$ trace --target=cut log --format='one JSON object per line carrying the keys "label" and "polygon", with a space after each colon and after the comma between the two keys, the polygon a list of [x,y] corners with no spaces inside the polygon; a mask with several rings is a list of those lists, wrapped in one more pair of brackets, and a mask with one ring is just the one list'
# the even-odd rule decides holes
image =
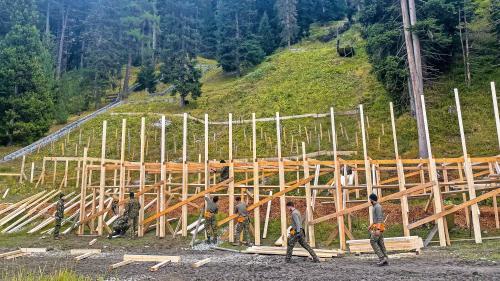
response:
{"label": "cut log", "polygon": [[162,267],[170,263],[172,261],[168,260],[164,260],[166,261],[163,261],[149,268],[151,269],[148,270],[153,271],[157,271]]}
{"label": "cut log", "polygon": [[133,260],[125,260],[127,261],[123,261],[110,265],[109,269],[111,270],[120,267],[130,264],[134,262]]}
{"label": "cut log", "polygon": [[79,256],[75,257],[75,261],[79,261],[87,258],[91,256],[97,254],[93,252],[87,252],[89,253],[85,253]]}
{"label": "cut log", "polygon": [[202,266],[210,262],[211,260],[211,258],[208,258],[201,260],[192,264],[193,269],[194,268],[197,268]]}

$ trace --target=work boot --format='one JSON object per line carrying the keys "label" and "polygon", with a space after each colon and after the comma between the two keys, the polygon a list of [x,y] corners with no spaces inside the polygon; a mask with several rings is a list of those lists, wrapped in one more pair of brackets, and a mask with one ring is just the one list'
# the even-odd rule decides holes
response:
{"label": "work boot", "polygon": [[377,264],[379,266],[384,266],[388,265],[388,259],[385,257],[381,259]]}

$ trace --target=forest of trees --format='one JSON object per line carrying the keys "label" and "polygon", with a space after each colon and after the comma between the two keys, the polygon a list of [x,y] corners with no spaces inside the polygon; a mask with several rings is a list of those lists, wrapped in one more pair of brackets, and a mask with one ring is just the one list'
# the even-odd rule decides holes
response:
{"label": "forest of trees", "polygon": [[[222,69],[229,74],[240,76],[249,68],[258,64],[280,47],[286,47],[309,35],[310,24],[345,19],[361,25],[362,35],[367,41],[366,49],[375,73],[391,95],[399,110],[408,110],[412,104],[405,40],[401,14],[402,1],[380,0],[375,1],[361,0],[0,0],[0,144],[28,143],[44,135],[53,123],[65,123],[68,116],[100,107],[113,98],[124,98],[129,92],[132,66],[138,68],[139,89],[155,92],[157,82],[162,81],[176,86],[173,93],[181,97],[181,106],[185,105],[187,96],[195,98],[201,95],[200,73],[196,59],[200,56],[216,60]],[[498,66],[500,61],[499,34],[499,14],[500,0],[427,0],[417,2],[416,15],[418,21],[408,28],[421,45],[422,83],[429,83],[457,63],[463,64],[465,81],[469,84],[472,78],[488,70],[483,65]]]}

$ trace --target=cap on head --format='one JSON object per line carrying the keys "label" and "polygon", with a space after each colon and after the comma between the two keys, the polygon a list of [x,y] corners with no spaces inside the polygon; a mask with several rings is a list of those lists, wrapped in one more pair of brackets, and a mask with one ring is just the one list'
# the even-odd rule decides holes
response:
{"label": "cap on head", "polygon": [[226,161],[222,159],[221,161],[220,159],[220,163],[226,163]]}
{"label": "cap on head", "polygon": [[219,198],[218,196],[214,196],[212,200],[214,203],[218,202]]}
{"label": "cap on head", "polygon": [[294,203],[291,201],[290,201],[286,203],[286,207],[294,207]]}
{"label": "cap on head", "polygon": [[238,201],[238,202],[242,200],[242,198],[243,197],[240,196],[236,197],[236,201]]}
{"label": "cap on head", "polygon": [[129,194],[130,198],[134,198],[135,196],[134,192],[130,192]]}
{"label": "cap on head", "polygon": [[369,199],[373,201],[378,201],[378,199],[377,195],[372,193],[371,195],[370,193]]}

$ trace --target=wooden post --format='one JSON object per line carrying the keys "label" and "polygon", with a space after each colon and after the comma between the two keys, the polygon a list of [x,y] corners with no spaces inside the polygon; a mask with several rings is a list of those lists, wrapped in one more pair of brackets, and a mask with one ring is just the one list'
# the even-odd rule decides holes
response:
{"label": "wooden post", "polygon": [[23,155],[21,165],[20,172],[19,183],[22,183],[24,178],[24,174],[25,162],[26,158],[25,155]]}
{"label": "wooden post", "polygon": [[31,165],[30,179],[30,183],[33,183],[34,178],[34,174],[35,164],[36,163],[32,162]]}
{"label": "wooden post", "polygon": [[[145,148],[145,132],[146,128],[145,123],[145,117],[142,117],[141,120],[140,143],[140,164],[139,191],[142,193],[139,197],[139,203],[141,207],[139,211],[138,226],[138,237],[143,237],[144,233],[144,228],[143,224],[145,212],[144,208],[145,206],[145,196],[143,193],[145,186]],[[131,231],[136,231],[132,229]]]}
{"label": "wooden post", "polygon": [[209,119],[208,114],[205,114],[204,133],[204,158],[205,184],[204,182],[205,186],[204,187],[206,191],[209,187],[210,181],[209,160]]}
{"label": "wooden post", "polygon": [[[121,144],[120,149],[120,166],[119,185],[120,183],[119,192],[119,201],[123,201],[125,198],[125,175],[126,171],[125,166],[124,160],[125,162],[125,155],[126,135],[127,119],[122,119],[121,143]],[[119,214],[122,214],[124,210],[124,206],[123,204],[119,206]]]}
{"label": "wooden post", "polygon": [[[187,113],[183,113],[183,137],[182,144],[183,142],[182,157],[183,164],[182,171],[182,200],[186,200],[188,191],[188,175],[187,152],[187,144],[188,130],[187,123],[188,117]],[[185,237],[187,236],[187,217],[188,213],[187,205],[183,205],[181,210],[182,226],[182,236]]]}
{"label": "wooden post", "polygon": [[53,176],[52,183],[55,187],[56,181],[57,165],[57,160],[54,160]]}
{"label": "wooden post", "polygon": [[[491,88],[493,104],[494,111],[494,115],[497,133],[498,145],[500,150],[500,120],[498,104],[495,85],[495,81],[490,83]],[[498,218],[497,203],[497,197],[495,194],[492,199],[494,203],[495,216],[496,220],[496,226],[497,230],[500,227]]]}
{"label": "wooden post", "polygon": [[[165,159],[166,153],[165,148],[165,128],[166,122],[165,115],[161,115],[161,121],[160,152],[160,159],[161,171],[160,180],[164,182],[166,181],[166,163]],[[165,207],[165,191],[166,185],[162,184],[160,188],[160,192],[159,209],[160,212],[164,211]],[[159,223],[160,225],[159,230],[159,234],[160,238],[164,238],[166,234],[166,218],[164,215],[160,217]]]}
{"label": "wooden post", "polygon": [[[254,177],[253,183],[254,187],[253,191],[254,195],[254,204],[260,200],[259,181],[259,169],[257,156],[256,141],[256,117],[255,113],[252,113],[252,145],[253,167],[253,179]],[[261,244],[260,229],[260,207],[254,208],[254,231],[255,245],[259,246]]]}
{"label": "wooden post", "polygon": [[65,170],[63,179],[64,183],[64,187],[66,188],[67,186],[68,176],[69,160],[66,160],[65,163]]}
{"label": "wooden post", "polygon": [[[423,114],[425,132],[426,136],[427,148],[429,160],[429,176],[431,181],[435,182],[432,187],[433,192],[434,196],[434,210],[435,214],[442,212],[442,200],[441,193],[438,181],[436,166],[435,160],[432,155],[428,125],[425,103],[425,99],[424,95],[420,95]],[[446,245],[446,236],[444,223],[444,219],[442,217],[435,220],[438,227],[438,231],[440,243],[440,246],[445,247]]]}
{"label": "wooden post", "polygon": [[[105,190],[106,168],[105,170],[106,148],[106,138],[107,126],[107,122],[105,119],[103,122],[102,134],[101,151],[101,157],[100,178],[99,201],[99,211],[102,211],[104,208]],[[98,235],[102,235],[103,234],[103,230],[104,216],[102,215],[98,217]]]}
{"label": "wooden post", "polygon": [[39,179],[41,182],[41,184],[44,184],[45,178],[45,174],[46,162],[45,158],[43,158],[42,165],[42,170],[40,176],[41,179]]}
{"label": "wooden post", "polygon": [[[233,154],[233,138],[232,134],[233,128],[232,119],[232,115],[233,114],[229,113],[228,118],[229,118],[228,122],[229,128],[229,141],[228,145],[229,157],[229,176],[230,178],[234,178]],[[228,193],[229,197],[229,209],[228,211],[230,217],[234,214],[234,180],[229,183]],[[234,242],[234,220],[229,221],[229,242]]]}
{"label": "wooden post", "polygon": [[[373,192],[370,163],[368,159],[367,148],[366,138],[365,125],[364,118],[363,105],[359,105],[360,114],[361,126],[361,130],[363,149],[364,160],[365,174],[366,181],[367,195],[368,197]],[[369,221],[370,225],[373,224],[373,209],[371,206],[369,209]]]}
{"label": "wooden post", "polygon": [[[454,91],[456,106],[459,124],[461,139],[464,160],[464,164],[465,172],[469,194],[469,199],[472,200],[476,198],[476,193],[474,185],[474,181],[471,162],[467,152],[464,130],[460,104],[458,93],[458,91],[455,87]],[[473,204],[471,207],[472,222],[473,224],[475,243],[482,243],[481,231],[480,227],[479,216],[479,209],[477,204]]]}
{"label": "wooden post", "polygon": [[[79,221],[83,221],[86,217],[85,208],[86,189],[87,183],[87,157],[88,151],[87,147],[84,147],[82,166],[82,180],[81,187],[80,202],[80,206]],[[84,233],[84,224],[80,224],[78,230],[78,235],[83,235]]]}
{"label": "wooden post", "polygon": [[[313,213],[312,206],[311,193],[310,182],[307,182],[305,186],[306,200],[306,221],[309,222],[313,220]],[[302,142],[302,156],[303,160],[304,178],[309,178],[309,163],[307,157],[306,151],[306,147],[304,142]],[[314,225],[308,223],[307,228],[308,232],[309,240],[311,247],[315,247],[316,246],[315,241],[315,232]]]}
{"label": "wooden post", "polygon": [[[276,123],[277,145],[278,164],[279,178],[279,187],[280,191],[285,190],[285,184],[284,165],[282,157],[281,144],[281,129],[279,112],[276,112]],[[281,229],[282,245],[284,248],[287,244],[287,232],[286,209],[286,203],[285,194],[280,196],[280,215]]]}
{"label": "wooden post", "polygon": [[[343,199],[341,179],[340,170],[340,164],[337,157],[337,137],[335,123],[335,117],[333,107],[331,107],[330,110],[331,127],[332,135],[332,145],[334,157],[335,167],[335,171],[334,178],[335,176],[336,194],[335,199],[336,211],[340,211],[343,210]],[[344,216],[337,217],[338,226],[339,230],[338,229],[340,243],[340,247],[343,251],[346,249]],[[345,182],[347,185],[347,177]]]}
{"label": "wooden post", "polygon": [[80,187],[80,181],[81,165],[81,161],[79,160],[77,161],[76,176],[76,180],[75,187],[78,188]]}
{"label": "wooden post", "polygon": [[[392,130],[394,146],[395,155],[397,163],[396,162],[397,168],[399,190],[402,191],[406,190],[405,181],[404,170],[402,161],[399,156],[398,145],[396,131],[394,112],[393,108],[393,104],[394,103],[390,102],[390,110]],[[410,232],[408,228],[409,221],[408,216],[409,211],[407,195],[402,196],[400,201],[401,205],[402,218],[403,230],[404,236],[408,237],[410,236]]]}

